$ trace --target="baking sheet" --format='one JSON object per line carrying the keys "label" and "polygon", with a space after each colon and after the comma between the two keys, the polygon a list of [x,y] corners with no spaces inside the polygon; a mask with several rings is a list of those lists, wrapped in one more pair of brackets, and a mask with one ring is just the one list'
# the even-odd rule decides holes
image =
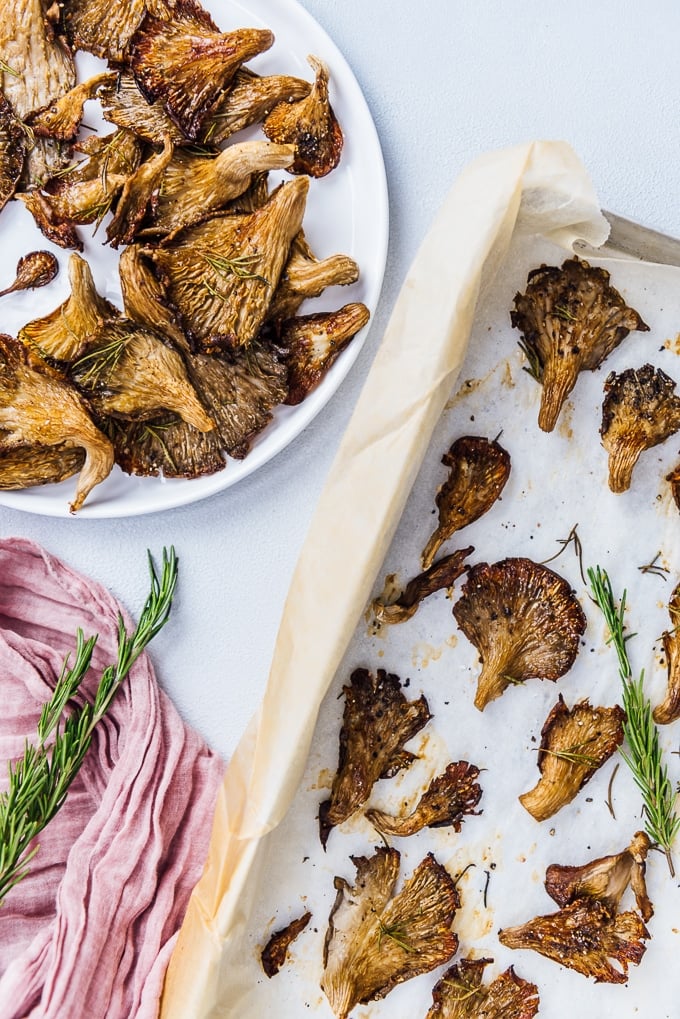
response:
{"label": "baking sheet", "polygon": [[[651,363],[677,375],[678,269],[605,261],[616,285],[652,327],[648,334],[631,334],[600,372],[583,374],[553,434],[542,435],[536,422],[540,389],[525,372],[508,310],[530,267],[564,259],[564,248],[581,235],[596,245],[605,239],[585,173],[566,146],[537,144],[494,155],[471,169],[456,186],[405,288],[322,499],[296,574],[263,707],[231,764],[216,821],[211,855],[171,965],[163,1015],[262,1017],[268,1007],[286,1015],[332,1015],[319,986],[323,938],[337,874],[352,880],[351,854],[367,855],[380,839],[360,815],[332,832],[325,855],[318,841],[316,814],[335,772],[342,703],[337,697],[355,665],[389,669],[408,681],[411,698],[425,692],[434,718],[410,747],[420,758],[410,771],[376,786],[369,805],[391,808],[417,795],[450,760],[467,759],[482,768],[482,816],[467,818],[460,835],[443,829],[396,841],[406,876],[430,849],[459,881],[463,904],[454,925],[461,942],[459,954],[493,957],[492,976],[512,963],[520,975],[539,984],[542,1015],[648,1014],[653,991],[655,1019],[671,1017],[678,990],[667,965],[677,949],[677,881],[670,880],[664,858],[654,853],[649,866],[650,895],[656,907],[647,954],[625,988],[599,986],[532,953],[508,951],[497,942],[497,930],[555,909],[541,886],[547,864],[581,862],[624,848],[641,823],[639,797],[624,766],[611,786],[615,819],[605,804],[613,763],[606,764],[574,802],[540,826],[523,810],[516,797],[536,784],[539,730],[559,691],[570,705],[587,695],[593,704],[614,704],[620,696],[614,653],[605,646],[603,620],[588,601],[576,559],[569,550],[553,566],[575,587],[589,620],[575,668],[556,685],[534,681],[508,691],[481,714],[471,705],[478,668],[476,651],[457,630],[445,592],[431,598],[410,622],[377,632],[363,612],[371,588],[377,594],[389,573],[402,583],[417,572],[420,551],[434,526],[434,494],[446,475],[439,457],[462,434],[496,435],[512,455],[513,471],[502,498],[488,514],[448,543],[448,549],[474,544],[473,562],[519,555],[546,560],[577,523],[586,564],[607,567],[617,592],[628,589],[632,628],[639,634],[629,646],[634,668],[646,667],[652,700],[660,700],[666,675],[659,662],[658,637],[667,625],[664,604],[672,590],[677,512],[663,478],[678,457],[674,440],[642,456],[629,493],[616,497],[606,488],[606,457],[598,436],[603,380],[608,370]],[[384,1001],[357,1007],[352,1016],[425,1016],[438,973],[421,976],[392,991]],[[309,907],[315,919],[293,947],[291,964],[269,982],[259,966],[259,950],[271,932]],[[320,696],[332,675],[299,790],[285,816],[303,766]],[[667,580],[638,570],[659,552],[671,571]],[[677,730],[661,731],[667,753],[678,746]],[[397,342],[420,328],[406,355]],[[397,370],[402,374],[401,402],[394,401]],[[521,226],[503,263],[519,210]],[[344,513],[343,542],[332,528]],[[458,378],[473,314],[471,341]],[[429,290],[436,307],[419,299]]]}

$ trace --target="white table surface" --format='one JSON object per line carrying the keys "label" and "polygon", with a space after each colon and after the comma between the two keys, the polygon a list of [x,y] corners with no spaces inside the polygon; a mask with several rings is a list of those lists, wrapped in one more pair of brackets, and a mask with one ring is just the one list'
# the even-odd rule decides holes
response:
{"label": "white table surface", "polygon": [[164,544],[174,544],[181,559],[181,580],[171,622],[151,647],[159,678],[185,717],[224,756],[229,756],[262,695],[288,585],[317,497],[359,393],[407,268],[450,183],[468,162],[485,151],[543,137],[568,140],[587,166],[604,207],[680,236],[680,61],[680,7],[676,1],[574,0],[568,4],[533,0],[427,0],[303,0],[303,4],[331,35],[352,66],[373,113],[383,148],[390,190],[391,236],[383,295],[363,351],[345,382],[315,422],[276,458],[243,482],[197,505],[119,521],[47,518],[0,507],[0,535],[30,537],[109,587],[136,615],[147,591],[146,548],[158,553]]}

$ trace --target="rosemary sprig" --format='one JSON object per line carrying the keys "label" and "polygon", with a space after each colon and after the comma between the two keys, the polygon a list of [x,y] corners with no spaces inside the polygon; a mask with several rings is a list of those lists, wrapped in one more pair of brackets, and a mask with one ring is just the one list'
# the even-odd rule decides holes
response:
{"label": "rosemary sprig", "polygon": [[403,925],[399,923],[389,924],[385,924],[382,920],[378,920],[378,927],[377,935],[378,943],[378,949],[380,949],[383,937],[388,938],[404,951],[408,953],[413,952],[414,948],[409,942],[404,931]]}
{"label": "rosemary sprig", "polygon": [[557,539],[558,544],[562,547],[550,557],[545,560],[541,561],[541,565],[546,565],[560,557],[572,543],[578,560],[581,577],[584,583],[587,583],[583,563],[583,547],[577,529],[579,524],[575,524],[565,539]]}
{"label": "rosemary sprig", "polygon": [[663,761],[658,730],[653,720],[651,705],[643,690],[644,670],[636,681],[633,677],[626,645],[632,634],[626,634],[625,616],[626,594],[625,590],[617,608],[608,574],[599,567],[588,570],[592,596],[603,614],[609,633],[608,643],[612,644],[616,652],[623,692],[622,702],[626,717],[624,732],[629,751],[620,751],[642,795],[648,835],[665,853],[671,875],[675,874],[672,858],[672,846],[680,827],[680,819],[675,810],[675,795]]}
{"label": "rosemary sprig", "polygon": [[73,364],[72,370],[78,378],[79,383],[87,389],[106,381],[106,377],[112,373],[118,365],[128,342],[128,337],[123,336],[114,339],[102,346],[94,349],[85,354]]}
{"label": "rosemary sprig", "polygon": [[250,270],[258,260],[260,256],[254,254],[237,256],[232,259],[202,251],[201,255],[208,265],[221,277],[226,278],[231,275],[245,279],[256,279],[269,286],[269,281],[263,276]]}
{"label": "rosemary sprig", "polygon": [[583,752],[583,747],[593,740],[588,740],[563,749],[557,750],[545,747],[533,748],[540,753],[548,754],[566,762],[595,768],[599,765],[596,757]]}
{"label": "rosemary sprig", "polygon": [[89,749],[95,727],[107,711],[117,691],[142,651],[167,622],[177,581],[178,561],[173,548],[168,552],[164,548],[160,580],[149,555],[151,589],[135,630],[129,636],[121,616],[118,621],[118,650],[116,663],[108,666],[102,673],[93,702],[72,705],[70,713],[64,718],[64,710],[76,693],[90,666],[97,636],[86,639],[80,629],[77,634],[73,665],[67,658],[50,700],[43,707],[38,725],[36,745],[26,743],[23,756],[9,767],[8,789],[0,795],[0,906],[12,888],[27,875],[29,863],[40,847],[29,845],[60,809]]}
{"label": "rosemary sprig", "polygon": [[457,980],[447,979],[443,979],[442,982],[445,986],[461,992],[459,995],[449,997],[451,1001],[457,1003],[461,1003],[482,993],[485,989],[480,985],[475,986],[461,979]]}
{"label": "rosemary sprig", "polygon": [[17,78],[17,79],[22,77],[22,75],[8,64],[4,60],[0,59],[0,72],[8,74],[13,77]]}
{"label": "rosemary sprig", "polygon": [[660,565],[658,561],[662,554],[659,550],[652,560],[646,564],[637,568],[643,574],[651,574],[659,577],[665,581],[667,580],[667,575],[670,571],[669,569]]}
{"label": "rosemary sprig", "polygon": [[556,316],[564,321],[573,322],[577,321],[577,317],[572,313],[566,305],[555,305],[554,310]]}
{"label": "rosemary sprig", "polygon": [[538,355],[535,350],[531,347],[522,339],[517,343],[527,360],[528,364],[521,367],[536,381],[540,383],[542,381],[543,369]]}

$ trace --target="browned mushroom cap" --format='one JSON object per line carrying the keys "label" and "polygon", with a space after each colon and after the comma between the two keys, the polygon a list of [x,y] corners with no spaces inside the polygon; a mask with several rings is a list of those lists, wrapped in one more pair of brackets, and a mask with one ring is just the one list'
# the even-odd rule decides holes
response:
{"label": "browned mushroom cap", "polygon": [[290,104],[309,95],[311,88],[310,83],[302,79],[284,75],[259,76],[249,69],[242,66],[236,73],[230,86],[216,102],[206,117],[203,126],[203,141],[218,145],[236,132],[261,121],[280,103]]}
{"label": "browned mushroom cap", "polygon": [[[514,949],[531,949],[598,982],[617,984],[626,983],[629,964],[638,964],[645,952],[644,940],[649,938],[649,933],[639,915],[632,911],[619,914],[600,901],[588,897],[575,900],[556,913],[538,917],[524,924],[499,931],[499,940],[505,946]],[[619,962],[620,969],[613,965],[613,961]]]}
{"label": "browned mushroom cap", "polygon": [[164,414],[145,421],[131,421],[110,417],[101,424],[113,444],[116,463],[128,474],[139,476],[163,476],[167,478],[193,479],[214,474],[224,469],[226,465],[219,438],[215,430],[202,433],[175,415]]}
{"label": "browned mushroom cap", "polygon": [[114,72],[103,72],[75,86],[62,96],[56,99],[49,105],[31,115],[28,122],[35,135],[65,142],[75,141],[83,116],[85,102],[96,97],[100,89],[106,85],[110,86],[118,79]]}
{"label": "browned mushroom cap", "polygon": [[[28,352],[19,342],[7,336],[0,337],[0,449],[9,453],[14,449],[25,450],[26,446],[41,447],[58,447],[61,452],[70,447],[85,451],[85,459],[80,475],[71,511],[78,510],[94,486],[108,476],[113,464],[113,450],[108,440],[94,425],[75,389],[66,383],[63,378],[46,366],[29,364]],[[52,481],[53,466],[49,461],[46,465]]]}
{"label": "browned mushroom cap", "polygon": [[676,383],[660,369],[648,364],[639,369],[628,369],[619,374],[611,373],[606,380],[600,432],[603,444],[609,455],[609,488],[616,493],[624,492],[630,487],[633,468],[642,452],[662,442],[680,429],[680,397],[675,395]]}
{"label": "browned mushroom cap", "polygon": [[188,343],[174,312],[169,306],[165,292],[152,270],[145,249],[136,243],[123,248],[119,260],[119,275],[124,306],[127,317],[148,327],[153,331],[169,338],[175,347],[185,353],[189,351]]}
{"label": "browned mushroom cap", "polygon": [[398,876],[400,855],[396,850],[380,848],[372,858],[352,858],[357,870],[356,882],[353,888],[341,877],[335,877],[337,897],[330,915],[324,948],[324,970],[321,985],[336,1016],[340,1019],[347,1019],[355,1005],[384,997],[395,986],[421,973],[428,972],[451,958],[457,949],[458,939],[451,926],[460,903],[454,882],[445,869],[430,854],[419,864],[398,895],[392,897]]}
{"label": "browned mushroom cap", "polygon": [[304,299],[319,297],[327,287],[337,285],[350,285],[359,279],[359,268],[356,262],[348,256],[338,254],[319,261],[314,254],[301,231],[294,239],[291,247],[290,254],[268,312],[267,321],[279,331],[282,323],[296,315]]}
{"label": "browned mushroom cap", "polygon": [[476,780],[479,776],[479,769],[465,760],[448,764],[444,773],[434,778],[410,815],[396,817],[375,809],[366,811],[366,818],[384,835],[408,836],[416,833],[425,827],[453,827],[456,832],[460,832],[465,815],[478,813],[475,809],[482,795],[482,790]]}
{"label": "browned mushroom cap", "polygon": [[36,111],[49,105],[75,85],[76,73],[73,54],[63,38],[54,29],[53,21],[46,16],[44,0],[3,0],[0,22],[0,53],[6,69],[1,76],[2,88],[17,117],[23,121]]}
{"label": "browned mushroom cap", "polygon": [[669,724],[680,716],[680,584],[678,584],[672,593],[668,605],[668,611],[673,630],[663,632],[662,638],[667,670],[667,688],[663,702],[655,707],[653,711],[654,721],[658,724]]}
{"label": "browned mushroom cap", "polygon": [[411,580],[396,600],[386,605],[380,598],[373,600],[372,606],[376,619],[381,623],[395,624],[408,620],[415,614],[420,603],[430,595],[445,588],[451,588],[455,582],[467,569],[463,561],[474,552],[474,546],[469,546],[442,558],[436,562],[427,570]]}
{"label": "browned mushroom cap", "polygon": [[321,312],[293,318],[282,324],[279,341],[285,352],[285,359],[288,369],[288,392],[285,403],[289,405],[296,405],[302,402],[323,379],[339,355],[354,337],[368,322],[370,315],[368,308],[363,303],[352,303],[332,312]]}
{"label": "browned mushroom cap", "polygon": [[0,490],[16,490],[59,482],[71,477],[81,469],[85,460],[85,452],[82,448],[63,446],[44,447],[29,444],[6,449],[0,441]]}
{"label": "browned mushroom cap", "polygon": [[540,1003],[537,986],[517,976],[511,966],[487,986],[482,985],[484,969],[494,960],[488,959],[471,959],[465,958],[446,971],[433,990],[433,1003],[425,1019],[532,1019],[537,1015]]}
{"label": "browned mushroom cap", "polygon": [[310,922],[312,915],[308,910],[300,917],[292,921],[284,928],[274,932],[261,952],[261,961],[265,974],[270,978],[277,974],[286,961],[288,950],[291,945]]}
{"label": "browned mushroom cap", "polygon": [[166,111],[189,140],[199,139],[203,122],[209,110],[243,63],[269,48],[275,39],[270,30],[245,28],[222,34],[218,31],[209,16],[197,6],[185,0],[176,5],[170,20],[147,14],[129,44],[129,65],[140,89],[149,102],[160,99]]}
{"label": "browned mushroom cap", "polygon": [[161,101],[148,102],[139,89],[133,75],[125,71],[119,71],[112,83],[105,83],[99,90],[99,97],[106,120],[124,129],[134,132],[142,140],[161,145],[166,136],[176,145],[186,144],[187,140],[181,130],[167,114]]}
{"label": "browned mushroom cap", "polygon": [[547,567],[524,558],[509,558],[495,564],[479,563],[470,568],[461,596],[453,607],[453,613],[463,633],[479,651],[482,669],[478,682],[475,704],[481,711],[492,700],[500,696],[507,687],[530,678],[541,678],[555,681],[565,674],[574,663],[586,624],[585,615],[567,582]]}
{"label": "browned mushroom cap", "polygon": [[317,178],[324,176],[336,167],[340,159],[343,145],[343,134],[328,99],[329,72],[326,65],[314,56],[309,56],[308,60],[315,73],[315,82],[308,96],[295,102],[279,102],[263,122],[263,131],[272,141],[295,144],[297,157],[290,170],[294,173],[308,174]]}
{"label": "browned mushroom cap", "polygon": [[545,886],[548,893],[559,906],[563,907],[577,899],[587,897],[601,901],[614,912],[618,910],[622,895],[630,883],[636,898],[636,903],[644,921],[648,921],[653,914],[653,908],[647,894],[645,878],[646,858],[651,846],[648,836],[640,830],[634,836],[629,846],[620,853],[596,859],[582,866],[562,866],[555,864],[549,866],[546,872]]}
{"label": "browned mushroom cap", "polygon": [[529,371],[543,385],[538,425],[545,431],[553,431],[565,399],[574,387],[580,371],[597,369],[611,351],[633,330],[648,331],[648,327],[636,311],[628,307],[619,293],[609,284],[610,274],[604,269],[591,266],[583,260],[574,257],[564,262],[562,267],[544,266],[529,272],[526,294],[516,294],[514,310],[510,312],[512,325],[522,331],[523,339],[520,344],[529,361]]}
{"label": "browned mushroom cap", "polygon": [[680,463],[666,476],[666,480],[670,483],[671,491],[676,506],[680,509]]}
{"label": "browned mushroom cap", "polygon": [[13,196],[23,169],[24,161],[28,144],[26,133],[20,121],[16,118],[9,103],[0,90],[0,212]]}
{"label": "browned mushroom cap", "polygon": [[122,244],[131,244],[147,212],[156,208],[159,200],[159,194],[165,171],[173,156],[174,148],[170,135],[165,137],[162,150],[144,161],[126,180],[116,206],[115,212],[107,228],[107,241],[115,248]]}
{"label": "browned mushroom cap", "polygon": [[57,276],[59,269],[58,261],[52,253],[45,251],[33,251],[20,258],[17,264],[15,279],[10,286],[0,291],[0,297],[24,290],[38,288],[49,284]]}
{"label": "browned mushroom cap", "polygon": [[456,440],[442,458],[442,463],[450,469],[448,477],[438,492],[435,501],[439,511],[438,527],[430,538],[423,552],[422,564],[425,569],[430,566],[443,542],[456,532],[474,521],[487,512],[499,497],[508,479],[510,471],[510,456],[498,442],[475,436],[465,436]]}
{"label": "browned mushroom cap", "polygon": [[84,50],[103,58],[118,62],[124,59],[129,42],[148,10],[162,17],[169,14],[174,4],[171,0],[166,3],[159,0],[88,0],[69,0],[63,15],[64,25],[74,49]]}
{"label": "browned mushroom cap", "polygon": [[541,777],[533,789],[519,797],[520,802],[537,821],[545,820],[574,799],[580,790],[623,742],[623,723],[625,716],[620,707],[592,707],[588,700],[580,701],[569,711],[561,695],[543,725],[538,760]]}
{"label": "browned mushroom cap", "polygon": [[425,697],[409,702],[403,694],[399,678],[382,670],[373,675],[365,669],[356,669],[352,674],[349,686],[344,686],[345,706],[339,744],[339,765],[332,787],[330,799],[321,804],[319,812],[320,837],[324,846],[333,827],[348,819],[368,798],[375,782],[380,778],[391,777],[413,760],[413,755],[404,749],[404,745],[428,722],[431,716]]}
{"label": "browned mushroom cap", "polygon": [[48,197],[36,189],[16,194],[16,198],[22,202],[32,216],[36,225],[47,239],[63,248],[82,251],[84,246],[74,223],[68,219],[64,219],[57,214]]}

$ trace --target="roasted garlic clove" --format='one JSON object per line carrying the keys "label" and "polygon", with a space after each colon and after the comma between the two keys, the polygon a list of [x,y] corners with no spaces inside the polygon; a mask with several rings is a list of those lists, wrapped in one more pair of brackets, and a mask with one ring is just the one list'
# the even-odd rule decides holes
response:
{"label": "roasted garlic clove", "polygon": [[107,228],[107,241],[115,248],[122,244],[131,244],[148,210],[157,208],[164,174],[173,157],[174,147],[170,137],[166,135],[162,150],[143,162],[126,180],[116,206],[116,210]]}
{"label": "roasted garlic clove", "polygon": [[545,820],[574,799],[577,794],[622,743],[624,714],[620,707],[592,707],[588,700],[580,701],[570,711],[561,695],[543,725],[538,760],[541,777],[534,789],[519,796],[520,802],[537,821]]}
{"label": "roasted garlic clove", "polygon": [[282,323],[296,315],[304,300],[318,297],[329,286],[354,284],[359,278],[359,268],[356,262],[348,256],[339,254],[320,260],[314,255],[301,232],[293,241],[290,254],[268,312],[268,322],[273,323],[276,329],[280,329]]}
{"label": "roasted garlic clove", "polygon": [[546,567],[524,558],[509,558],[494,564],[479,563],[470,568],[461,596],[453,607],[453,613],[460,628],[479,652],[482,669],[478,682],[475,704],[482,711],[491,700],[500,696],[510,684],[520,683],[530,678],[539,678],[556,681],[573,666],[586,624],[585,616],[567,581]]}
{"label": "roasted garlic clove", "polygon": [[423,568],[429,568],[442,544],[456,532],[476,520],[489,510],[499,497],[509,477],[511,464],[509,454],[498,442],[475,436],[465,436],[456,440],[442,458],[442,463],[450,469],[448,477],[438,492],[435,501],[439,511],[438,527],[430,538],[422,554]]}
{"label": "roasted garlic clove", "polygon": [[442,558],[436,562],[427,570],[411,580],[406,586],[397,599],[387,604],[379,598],[372,601],[372,607],[376,620],[381,623],[393,624],[405,621],[412,617],[423,600],[439,590],[452,587],[455,582],[468,568],[463,561],[474,552],[474,547],[470,546]]}
{"label": "roasted garlic clove", "polygon": [[259,76],[248,68],[241,67],[236,73],[230,86],[216,102],[204,120],[203,141],[218,145],[237,132],[264,120],[278,103],[290,104],[309,95],[311,88],[310,83],[302,79],[284,75]]}
{"label": "roasted garlic clove", "polygon": [[523,337],[520,344],[528,359],[530,372],[542,385],[539,427],[548,432],[554,429],[563,403],[575,385],[579,373],[583,370],[595,370],[632,330],[645,331],[649,329],[635,310],[627,306],[621,295],[609,283],[610,273],[577,258],[564,261],[561,268],[545,265],[529,272],[526,294],[517,294],[511,316],[512,325],[521,330]]}
{"label": "roasted garlic clove", "polygon": [[370,315],[367,307],[360,303],[348,304],[334,312],[322,312],[293,318],[282,324],[279,341],[285,352],[285,359],[288,369],[288,394],[285,402],[289,405],[296,405],[302,402],[323,379],[339,355],[354,337],[368,322]]}
{"label": "roasted garlic clove", "polygon": [[[0,449],[9,454],[8,467],[11,463],[12,450],[23,451],[28,447],[57,447],[60,456],[68,449],[84,450],[85,456],[71,509],[74,513],[80,508],[93,487],[109,474],[113,464],[113,450],[111,444],[92,422],[79,395],[60,375],[45,365],[30,363],[27,350],[17,341],[7,336],[0,337]],[[47,480],[53,480],[54,461],[43,458],[48,474]],[[39,482],[35,473],[33,484]]]}
{"label": "roasted garlic clove", "polygon": [[275,932],[269,939],[261,953],[261,961],[264,972],[270,978],[277,974],[286,961],[288,950],[291,945],[310,922],[312,915],[308,910],[300,917],[292,921],[284,928]]}
{"label": "roasted garlic clove", "polygon": [[[518,926],[499,931],[499,940],[505,946],[514,949],[531,949],[598,982],[617,984],[626,983],[629,964],[638,965],[645,951],[644,941],[650,936],[641,918],[634,912],[618,913],[596,899],[586,897],[575,900],[556,913],[539,917]],[[614,966],[616,961],[621,968]]]}
{"label": "roasted garlic clove", "polygon": [[287,258],[290,245],[301,226],[309,183],[307,178],[302,177],[281,186],[275,191],[265,206],[251,214],[242,216],[219,214],[203,223],[188,228],[149,253],[178,315],[185,332],[200,350],[226,349],[247,346],[255,339],[260,329]]}
{"label": "roasted garlic clove", "polygon": [[609,455],[609,488],[616,493],[624,492],[630,487],[633,469],[642,451],[661,443],[680,429],[680,397],[675,395],[676,383],[660,369],[656,369],[649,363],[638,369],[628,369],[619,374],[612,372],[605,381],[605,395],[602,408],[602,422],[600,431],[603,445]]}
{"label": "roasted garlic clove", "polygon": [[142,140],[155,144],[163,144],[164,138],[169,137],[175,146],[186,144],[187,140],[181,130],[167,114],[161,101],[148,102],[139,89],[133,75],[125,71],[120,71],[112,83],[105,83],[98,92],[105,119],[121,128],[134,132]]}
{"label": "roasted garlic clove", "polygon": [[0,292],[0,297],[24,290],[38,288],[49,284],[57,276],[59,269],[59,265],[54,255],[46,251],[34,251],[20,258],[17,264],[15,279],[11,285]]}
{"label": "roasted garlic clove", "polygon": [[28,144],[28,140],[24,127],[14,114],[12,109],[4,94],[0,90],[0,212],[13,196],[22,173]]}
{"label": "roasted garlic clove", "polygon": [[663,632],[662,638],[667,670],[667,688],[663,702],[655,707],[653,711],[654,721],[658,724],[668,724],[680,717],[680,584],[678,584],[672,593],[668,605],[668,611],[673,630]]}
{"label": "roasted garlic clove", "polygon": [[131,41],[129,49],[129,65],[140,89],[150,103],[160,98],[167,113],[190,141],[200,138],[203,121],[215,102],[242,64],[273,45],[274,37],[270,30],[249,28],[240,29],[224,34],[219,32],[207,14],[192,3],[176,6],[170,21],[147,14]]}
{"label": "roasted garlic clove", "polygon": [[31,130],[35,135],[65,142],[75,141],[83,116],[85,102],[96,97],[100,89],[106,85],[111,86],[117,80],[117,74],[110,72],[103,72],[75,86],[62,96],[56,99],[49,105],[31,115],[28,121]]}
{"label": "roasted garlic clove", "polygon": [[647,894],[645,878],[646,858],[652,844],[645,832],[639,831],[634,836],[629,846],[620,853],[596,859],[582,866],[570,866],[550,865],[546,872],[545,886],[548,893],[559,906],[563,907],[577,899],[587,897],[599,900],[614,912],[618,911],[622,896],[629,884],[635,895],[637,907],[644,921],[648,921],[653,914],[653,907]]}
{"label": "roasted garlic clove", "polygon": [[321,984],[336,1017],[346,1019],[356,1005],[384,997],[397,985],[421,973],[428,972],[450,959],[458,948],[458,938],[451,928],[460,901],[454,882],[446,870],[430,854],[418,865],[397,896],[393,895],[398,876],[400,856],[396,850],[380,848],[370,860],[364,857],[352,858],[357,870],[354,888],[339,876],[335,878],[337,897],[330,915],[324,948],[324,971]]}
{"label": "roasted garlic clove", "polygon": [[456,832],[460,832],[465,815],[478,813],[475,809],[482,797],[482,790],[476,780],[480,775],[479,769],[465,761],[459,761],[448,765],[444,773],[434,778],[410,815],[404,816],[393,816],[375,809],[366,811],[366,817],[382,835],[409,836],[426,827],[452,827]]}
{"label": "roasted garlic clove", "polygon": [[538,1013],[540,1001],[537,986],[517,976],[512,966],[487,985],[482,984],[484,969],[494,960],[484,958],[478,959],[464,958],[445,972],[433,990],[433,1004],[425,1019],[533,1019]]}
{"label": "roasted garlic clove", "polygon": [[352,674],[349,686],[344,686],[345,706],[339,741],[339,763],[329,799],[321,804],[319,812],[320,837],[324,848],[332,828],[348,819],[368,798],[375,782],[380,778],[391,777],[413,760],[413,756],[403,746],[424,727],[431,717],[425,696],[409,703],[402,691],[399,678],[380,669],[375,676],[364,669],[356,669]]}
{"label": "roasted garlic clove", "polygon": [[275,142],[294,144],[296,149],[296,157],[290,172],[306,174],[318,178],[324,176],[336,167],[340,159],[343,145],[343,135],[328,98],[329,74],[327,66],[315,56],[309,56],[308,60],[315,73],[315,82],[308,96],[297,101],[278,103],[264,121],[263,130],[266,136]]}
{"label": "roasted garlic clove", "polygon": [[165,414],[143,421],[130,421],[112,417],[105,420],[102,425],[114,446],[116,462],[126,473],[137,476],[163,476],[167,478],[193,479],[214,474],[224,469],[226,465],[218,435],[215,431],[202,432],[185,423],[176,415]]}

